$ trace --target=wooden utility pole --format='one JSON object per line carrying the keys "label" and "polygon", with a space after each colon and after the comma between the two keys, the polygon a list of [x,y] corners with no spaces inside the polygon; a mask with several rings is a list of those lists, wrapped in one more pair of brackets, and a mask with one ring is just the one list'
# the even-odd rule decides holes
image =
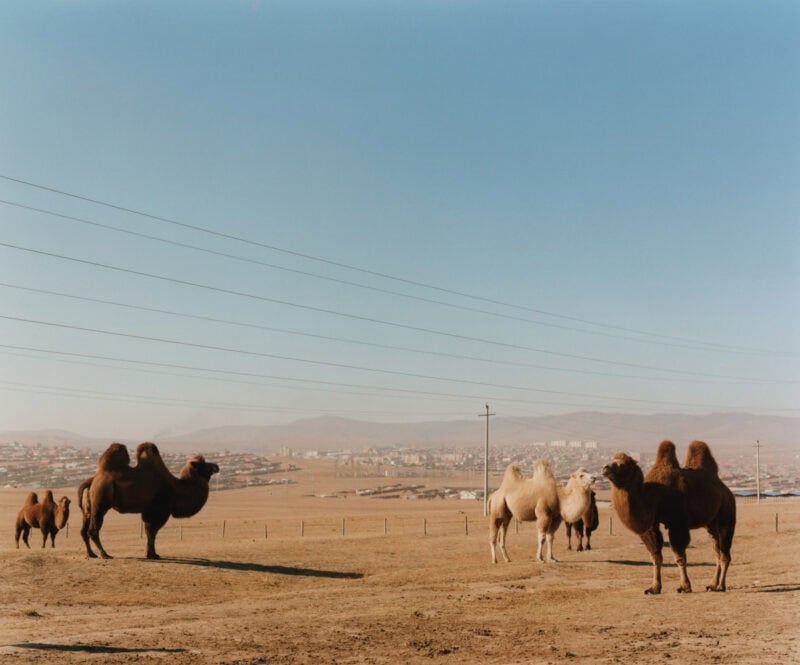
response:
{"label": "wooden utility pole", "polygon": [[477,416],[486,418],[485,431],[484,469],[484,507],[483,509],[484,517],[488,516],[488,482],[489,448],[489,417],[496,415],[490,412],[488,403],[485,404],[485,413],[479,414]]}
{"label": "wooden utility pole", "polygon": [[760,442],[758,439],[755,446],[756,450],[756,486],[757,500],[757,504],[760,504],[760,446]]}

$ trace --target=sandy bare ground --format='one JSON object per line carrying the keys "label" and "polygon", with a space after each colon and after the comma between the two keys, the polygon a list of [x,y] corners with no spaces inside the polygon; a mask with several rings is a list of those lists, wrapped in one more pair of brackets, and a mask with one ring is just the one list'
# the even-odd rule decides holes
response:
{"label": "sandy bare ground", "polygon": [[[422,663],[710,663],[751,664],[800,662],[800,575],[796,564],[800,542],[800,502],[741,505],[727,594],[702,592],[713,571],[713,552],[705,532],[695,530],[688,554],[695,594],[676,594],[678,575],[673,565],[665,568],[662,596],[644,596],[651,574],[645,548],[604,507],[591,552],[567,551],[563,530],[555,540],[556,565],[535,563],[534,529],[528,524],[508,536],[512,564],[489,564],[488,527],[479,502],[450,501],[418,502],[356,498],[334,500],[306,497],[307,482],[296,486],[213,493],[206,508],[192,520],[170,521],[156,542],[163,561],[145,561],[137,516],[110,515],[103,532],[105,546],[116,558],[108,561],[84,559],[76,505],[69,534],[59,533],[56,550],[41,550],[40,533],[32,533],[33,550],[14,549],[12,523],[28,489],[0,490],[0,623],[0,663]],[[315,489],[370,485],[370,481],[328,478],[317,470]]]}

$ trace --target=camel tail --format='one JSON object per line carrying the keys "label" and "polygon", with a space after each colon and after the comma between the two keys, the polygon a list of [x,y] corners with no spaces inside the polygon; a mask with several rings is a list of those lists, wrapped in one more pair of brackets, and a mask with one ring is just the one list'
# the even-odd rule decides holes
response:
{"label": "camel tail", "polygon": [[712,454],[708,445],[704,442],[695,440],[688,446],[686,460],[684,466],[691,469],[703,469],[718,476],[718,465]]}
{"label": "camel tail", "polygon": [[85,493],[91,485],[93,477],[85,480],[81,483],[78,489],[78,504],[81,511],[85,514],[88,509],[88,502],[84,508],[84,495]]}

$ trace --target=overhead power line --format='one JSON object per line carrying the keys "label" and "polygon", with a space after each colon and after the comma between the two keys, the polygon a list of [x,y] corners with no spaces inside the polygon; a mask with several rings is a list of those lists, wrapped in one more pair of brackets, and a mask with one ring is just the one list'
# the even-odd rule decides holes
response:
{"label": "overhead power line", "polygon": [[[473,300],[568,321],[665,340],[698,346],[710,350],[714,349],[757,354],[776,354],[773,350],[751,349],[639,330],[567,315],[559,314],[540,309],[473,294],[358,266],[290,249],[202,226],[188,223],[90,197],[69,192],[53,187],[6,175],[0,173],[0,179],[100,206],[216,237],[237,242],[264,249],[393,281]],[[777,352],[786,355],[797,355],[797,352]]]}
{"label": "overhead power line", "polygon": [[[366,341],[281,328],[248,322],[244,322],[153,307],[97,298],[3,282],[0,282],[0,287],[19,290],[81,301],[194,320],[221,324],[268,332],[275,332],[288,335],[374,348],[491,364],[567,373],[639,380],[703,384],[717,384],[723,381],[730,383],[732,378],[707,380],[670,377],[657,377],[645,375],[621,374],[581,369],[559,367],[479,356],[474,356]],[[737,383],[756,384],[792,384],[800,381],[768,380],[736,380]]]}
{"label": "overhead power line", "polygon": [[223,294],[236,296],[346,318],[455,339],[482,343],[511,349],[528,351],[553,356],[593,362],[608,365],[663,372],[678,375],[743,381],[748,382],[754,379],[704,373],[596,358],[582,355],[565,353],[539,348],[487,339],[383,320],[376,318],[333,310],[221,287],[155,274],[45,251],[4,242],[0,242],[0,246],[15,250],[118,272],[201,289]]}
{"label": "overhead power line", "polygon": [[[582,409],[619,408],[619,405],[606,405],[544,400],[535,400],[481,393],[453,393],[441,390],[429,391],[418,389],[303,378],[239,370],[212,368],[181,364],[66,351],[0,343],[0,348],[15,352],[39,353],[86,364],[85,360],[100,360],[106,362],[119,363],[127,366],[131,365],[144,367],[182,370],[208,373],[211,377],[200,377],[192,376],[188,378],[214,378],[230,376],[252,379],[263,379],[285,381],[306,387],[311,385],[361,390],[382,394],[389,397],[419,397],[427,400],[447,398],[463,400],[476,400],[486,399],[499,403],[545,406],[557,406]],[[733,408],[755,412],[776,413],[794,413],[798,409],[782,409],[738,406],[740,407],[710,407],[714,408]],[[625,405],[627,411],[651,411],[652,407]],[[691,404],[691,408],[707,409],[708,405]],[[600,401],[611,401],[606,397],[600,397]],[[175,375],[181,377],[186,375]]]}
{"label": "overhead power line", "polygon": [[698,407],[724,409],[741,408],[725,405],[703,404],[691,404],[661,400],[589,394],[496,383],[470,379],[447,377],[343,363],[284,355],[212,345],[120,332],[5,315],[0,315],[0,319],[103,335],[179,346],[189,348],[217,351],[226,353],[287,361],[296,363],[418,379],[519,391],[625,402],[667,405],[685,407]]}

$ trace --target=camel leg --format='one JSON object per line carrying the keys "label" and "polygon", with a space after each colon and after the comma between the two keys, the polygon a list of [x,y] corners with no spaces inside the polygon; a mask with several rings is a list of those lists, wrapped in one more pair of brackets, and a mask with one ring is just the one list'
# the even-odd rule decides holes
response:
{"label": "camel leg", "polygon": [[147,540],[147,545],[146,558],[156,560],[161,559],[155,550],[155,539],[157,534],[160,529],[167,521],[170,515],[168,508],[166,511],[162,508],[157,508],[149,511],[149,509],[142,513],[142,520],[144,523]]}
{"label": "camel leg", "polygon": [[42,526],[41,530],[43,538],[42,548],[44,549],[46,547],[48,536],[48,532],[47,528],[43,527]]}
{"label": "camel leg", "polygon": [[92,549],[90,543],[89,534],[90,520],[90,516],[87,511],[87,513],[83,515],[82,527],[80,533],[83,540],[85,544],[86,550],[86,554],[87,558],[96,558],[97,556]]}
{"label": "camel leg", "polygon": [[552,531],[548,531],[545,536],[545,540],[547,545],[547,561],[553,563],[558,562],[553,555],[553,546],[554,534]]}
{"label": "camel leg", "polygon": [[584,529],[583,521],[579,519],[579,521],[575,523],[575,528],[578,540],[578,544],[577,549],[578,552],[582,552],[584,549],[583,543]]}
{"label": "camel leg", "polygon": [[663,559],[661,551],[663,544],[663,536],[657,527],[646,531],[640,535],[642,540],[650,555],[653,566],[653,580],[650,587],[645,590],[645,594],[660,594],[662,586],[661,575],[661,568],[663,563]]}
{"label": "camel leg", "polygon": [[731,561],[730,550],[733,534],[731,529],[724,529],[719,527],[718,523],[707,526],[707,530],[712,539],[717,559],[716,567],[714,577],[711,584],[706,586],[706,591],[717,591],[722,592],[726,591],[726,579],[727,571]]}
{"label": "camel leg", "polygon": [[496,545],[499,534],[499,530],[502,520],[493,516],[490,519],[490,543],[491,561],[493,564],[497,564]]}
{"label": "camel leg", "polygon": [[504,517],[500,527],[500,536],[499,541],[501,553],[506,563],[510,563],[510,558],[507,552],[506,545],[506,538],[508,531],[508,527],[512,517],[510,513]]}
{"label": "camel leg", "polygon": [[89,536],[100,552],[100,556],[104,559],[111,559],[113,557],[107,553],[101,543],[99,534],[103,524],[105,511],[97,509],[93,506],[88,533]]}
{"label": "camel leg", "polygon": [[[572,549],[571,541],[572,535],[572,523],[568,522],[565,522],[565,526],[566,534],[568,541],[568,545],[567,549],[571,551]],[[577,531],[577,524],[576,526],[576,533]]]}
{"label": "camel leg", "polygon": [[687,570],[686,548],[688,547],[690,540],[690,535],[689,530],[682,527],[668,529],[670,547],[673,553],[675,562],[679,569],[681,578],[681,583],[677,591],[680,593],[690,593],[692,589]]}
{"label": "camel leg", "polygon": [[587,528],[585,532],[586,538],[586,543],[585,550],[590,551],[591,549],[590,538],[592,531],[592,529]]}

